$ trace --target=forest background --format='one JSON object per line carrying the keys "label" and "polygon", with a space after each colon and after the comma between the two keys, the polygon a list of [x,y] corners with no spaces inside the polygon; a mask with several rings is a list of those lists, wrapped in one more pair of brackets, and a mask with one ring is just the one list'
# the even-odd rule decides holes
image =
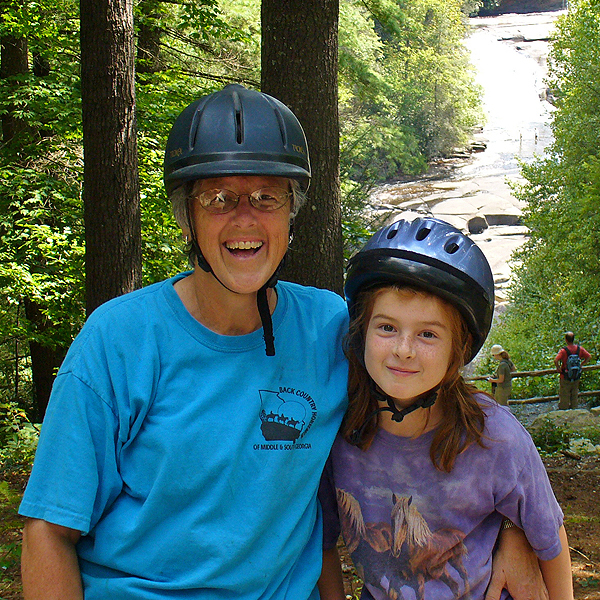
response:
{"label": "forest background", "polygon": [[[73,0],[1,1],[0,37],[2,41],[0,108],[3,135],[0,160],[0,467],[29,464],[52,377],[86,316],[85,233],[83,214],[83,137],[80,62],[79,4]],[[342,0],[339,5],[338,79],[341,221],[345,257],[351,255],[377,226],[365,218],[370,191],[383,181],[420,176],[431,162],[467,145],[473,126],[482,123],[479,94],[462,40],[468,33],[468,18],[479,6],[458,0]],[[557,106],[553,119],[554,142],[543,157],[522,168],[525,182],[514,190],[527,204],[523,219],[531,234],[515,258],[510,307],[496,323],[489,343],[505,344],[521,370],[549,367],[567,329],[573,330],[595,360],[598,355],[600,304],[600,216],[600,5],[598,0],[575,0],[559,23],[551,57],[549,84]],[[259,0],[140,0],[134,4],[137,153],[141,207],[141,283],[145,286],[187,268],[179,230],[173,219],[162,187],[162,163],[166,136],[180,110],[195,99],[232,81],[259,88],[261,80],[261,4]],[[555,381],[541,378],[515,381],[517,398],[554,393]],[[36,380],[31,360],[37,351],[45,355],[46,374]],[[592,374],[582,382],[582,389],[599,389]],[[488,373],[492,366],[484,358],[479,369]]]}

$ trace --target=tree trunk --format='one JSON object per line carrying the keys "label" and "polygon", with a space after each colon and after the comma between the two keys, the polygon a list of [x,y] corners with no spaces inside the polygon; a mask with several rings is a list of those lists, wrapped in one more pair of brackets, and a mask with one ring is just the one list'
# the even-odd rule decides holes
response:
{"label": "tree trunk", "polygon": [[[28,56],[28,46],[26,37],[17,38],[10,36],[6,36],[1,38],[0,71],[0,78],[5,79],[30,72],[29,71]],[[2,115],[2,138],[4,143],[10,142],[13,138],[26,129],[26,123],[14,117],[10,106],[8,111]],[[17,85],[13,83],[9,86],[11,90]]]}
{"label": "tree trunk", "polygon": [[282,4],[281,0],[262,0],[262,91],[278,98],[292,109],[301,122],[307,137],[313,174],[307,203],[296,218],[295,236],[284,273],[284,278],[303,284],[326,288],[341,293],[343,285],[343,256],[339,178],[339,128],[338,105],[338,24],[339,0],[287,0]]}
{"label": "tree trunk", "polygon": [[136,67],[137,73],[155,73],[163,70],[160,60],[160,55],[161,29],[159,24],[160,20],[163,15],[163,10],[161,4],[161,0],[140,0],[138,7],[140,17],[137,24],[138,32]]}
{"label": "tree trunk", "polygon": [[84,180],[83,191],[86,238],[86,309],[88,314],[105,301],[139,287],[141,283],[141,229],[135,112],[133,0],[80,0],[82,109],[84,146]]}
{"label": "tree trunk", "polygon": [[[39,343],[34,339],[30,339],[29,344],[35,402],[31,419],[35,422],[42,422],[46,411],[56,373],[66,353],[66,349],[59,347],[54,348]],[[33,329],[32,334],[47,334],[52,330],[53,324],[43,313],[39,304],[26,298],[24,300],[25,314]]]}

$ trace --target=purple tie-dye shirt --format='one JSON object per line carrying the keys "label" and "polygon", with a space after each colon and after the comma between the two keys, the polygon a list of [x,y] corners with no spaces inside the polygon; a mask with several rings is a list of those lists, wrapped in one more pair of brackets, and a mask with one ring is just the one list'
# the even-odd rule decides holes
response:
{"label": "purple tie-dye shirt", "polygon": [[491,557],[503,518],[507,517],[523,530],[540,560],[549,560],[557,556],[561,549],[558,531],[564,518],[553,493],[543,464],[529,435],[507,408],[499,406],[482,394],[478,398],[486,414],[485,449],[475,443],[458,457],[451,474],[437,470],[430,461],[429,448],[435,432],[431,431],[415,439],[396,436],[380,429],[368,451],[364,452],[337,437],[323,477],[320,494],[324,514],[325,548],[334,546],[340,530],[357,569],[366,584],[363,598],[394,598],[410,600],[421,598],[440,600],[459,598],[483,599],[491,574]]}

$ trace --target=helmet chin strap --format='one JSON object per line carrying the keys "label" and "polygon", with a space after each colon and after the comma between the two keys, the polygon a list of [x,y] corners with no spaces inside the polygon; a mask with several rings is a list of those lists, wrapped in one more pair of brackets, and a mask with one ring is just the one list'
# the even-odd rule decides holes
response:
{"label": "helmet chin strap", "polygon": [[409,414],[420,408],[428,408],[432,406],[437,399],[440,384],[418,396],[414,403],[409,406],[399,410],[395,403],[394,398],[382,392],[371,378],[371,383],[372,393],[379,402],[386,402],[387,406],[380,407],[370,414],[358,430],[354,430],[350,437],[350,442],[354,445],[359,445],[365,428],[369,422],[381,412],[392,412],[392,421],[399,423]]}
{"label": "helmet chin strap", "polygon": [[[284,265],[285,259],[285,254],[284,257],[269,280],[257,291],[257,307],[261,321],[266,353],[267,356],[275,356],[275,350],[272,318],[268,302],[267,289],[274,288],[277,282],[279,273]],[[199,267],[206,272],[212,274],[215,279],[226,289],[235,294],[239,294],[227,286],[219,279],[204,256],[198,244],[188,205],[187,210],[188,223],[190,224],[190,228],[191,244]],[[293,238],[293,227],[290,222],[290,244]]]}

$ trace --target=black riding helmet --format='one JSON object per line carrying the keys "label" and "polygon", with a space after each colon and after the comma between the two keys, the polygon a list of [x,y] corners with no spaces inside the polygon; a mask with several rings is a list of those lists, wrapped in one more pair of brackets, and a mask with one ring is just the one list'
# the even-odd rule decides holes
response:
{"label": "black riding helmet", "polygon": [[184,182],[200,179],[237,175],[264,175],[284,177],[297,180],[304,191],[308,188],[311,174],[307,143],[302,127],[293,112],[280,101],[266,94],[246,88],[238,84],[230,84],[221,90],[201,98],[184,109],[172,127],[167,143],[164,164],[164,178],[167,194]]}
{"label": "black riding helmet", "polygon": [[[208,95],[196,101],[183,110],[173,125],[167,143],[164,162],[164,183],[168,195],[183,184],[200,179],[241,175],[256,176],[277,176],[296,180],[304,192],[308,187],[311,175],[307,143],[302,127],[290,109],[278,100],[266,94],[246,88],[237,84],[230,84],[221,90]],[[271,356],[275,354],[272,322],[267,300],[267,288],[275,286],[283,261],[257,294],[257,304],[263,327],[267,354]],[[221,283],[204,257],[198,243],[189,214],[188,204],[188,220],[190,225],[191,243],[200,267],[213,275]]]}
{"label": "black riding helmet", "polygon": [[494,307],[494,284],[492,272],[484,254],[474,242],[459,230],[439,219],[418,217],[411,221],[402,219],[379,230],[359,252],[349,262],[345,291],[351,318],[353,314],[356,297],[361,288],[384,283],[397,283],[415,286],[440,296],[458,309],[474,339],[469,360],[473,359],[482,346],[490,330]]}
{"label": "black riding helmet", "polygon": [[[483,253],[470,238],[446,222],[437,219],[418,217],[411,221],[402,219],[379,230],[349,262],[345,290],[351,320],[355,316],[356,300],[361,290],[383,284],[396,284],[413,286],[438,295],[456,307],[465,320],[473,339],[469,360],[473,359],[482,346],[491,327],[494,305],[494,280],[489,264]],[[424,393],[409,407],[399,410],[391,397],[384,394],[374,386],[373,391],[380,401],[387,402],[387,406],[377,409],[352,436],[354,443],[358,443],[368,422],[381,411],[391,411],[393,421],[399,422],[414,409],[431,407],[436,400],[438,387]],[[349,342],[357,356],[363,363],[364,343],[361,332],[357,332]]]}

